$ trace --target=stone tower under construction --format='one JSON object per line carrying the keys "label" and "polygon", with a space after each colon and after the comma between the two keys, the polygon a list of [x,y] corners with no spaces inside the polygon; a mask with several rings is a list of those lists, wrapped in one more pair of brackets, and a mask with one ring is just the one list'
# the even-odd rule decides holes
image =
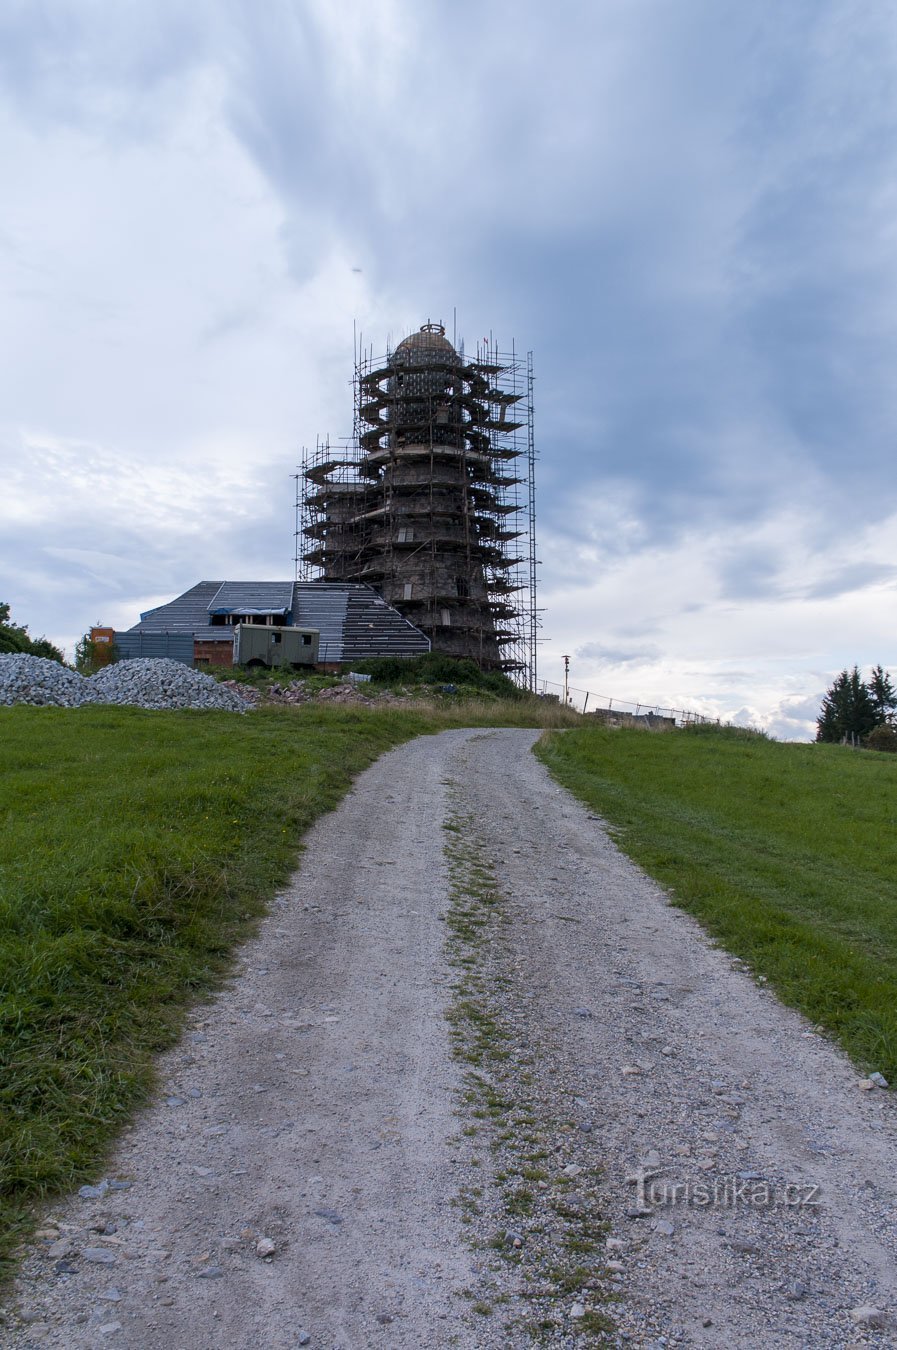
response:
{"label": "stone tower under construction", "polygon": [[535,593],[532,358],[502,353],[486,339],[471,362],[447,338],[442,324],[427,323],[380,359],[359,354],[355,373],[355,433],[350,444],[336,451],[325,441],[305,460],[298,532],[306,541],[299,574],[308,576],[313,567],[324,580],[367,582],[430,638],[433,650],[474,659],[482,668],[512,671],[527,686],[535,683]]}

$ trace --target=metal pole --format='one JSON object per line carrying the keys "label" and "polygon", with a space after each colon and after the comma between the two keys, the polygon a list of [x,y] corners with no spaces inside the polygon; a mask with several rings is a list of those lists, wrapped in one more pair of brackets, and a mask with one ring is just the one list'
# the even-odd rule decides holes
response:
{"label": "metal pole", "polygon": [[569,676],[570,656],[565,654],[562,658],[564,662],[564,706],[566,707],[568,703]]}
{"label": "metal pole", "polygon": [[530,688],[535,691],[537,676],[537,634],[538,626],[537,593],[536,521],[535,470],[536,454],[534,436],[534,381],[533,354],[531,350],[527,353],[526,368],[527,430],[527,499],[529,544],[528,575],[529,594],[528,599],[529,611],[527,617],[527,639]]}

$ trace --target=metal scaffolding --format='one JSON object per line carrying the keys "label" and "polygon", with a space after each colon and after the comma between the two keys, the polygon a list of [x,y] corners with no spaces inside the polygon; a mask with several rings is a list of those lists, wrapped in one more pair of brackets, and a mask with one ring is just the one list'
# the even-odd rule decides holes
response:
{"label": "metal scaffolding", "polygon": [[508,671],[525,687],[535,689],[538,614],[536,606],[534,384],[532,353],[501,352],[491,338],[483,340],[471,361],[448,340],[441,324],[427,324],[379,358],[359,347],[356,353],[354,435],[336,450],[326,439],[304,454],[301,475],[296,476],[297,577],[366,582],[430,637],[434,650],[475,659],[483,668]]}

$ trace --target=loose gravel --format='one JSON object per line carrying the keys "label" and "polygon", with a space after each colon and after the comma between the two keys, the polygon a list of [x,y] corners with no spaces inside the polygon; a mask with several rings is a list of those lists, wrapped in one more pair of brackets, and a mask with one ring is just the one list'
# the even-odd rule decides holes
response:
{"label": "loose gravel", "polygon": [[235,689],[219,685],[212,677],[178,662],[165,659],[142,658],[120,662],[104,668],[88,679],[55,661],[24,654],[1,654],[0,659],[0,705],[21,704],[72,708],[95,703],[134,706],[148,710],[199,709],[245,712],[251,701]]}
{"label": "loose gravel", "polygon": [[249,704],[235,689],[222,687],[212,677],[178,662],[166,659],[138,658],[119,662],[101,669],[90,680],[99,701],[109,704],[135,706],[145,709],[210,709],[245,713]]}
{"label": "loose gravel", "polygon": [[530,751],[536,732],[454,731],[420,739],[385,755],[309,834],[302,868],[242,956],[235,981],[211,1006],[197,1009],[181,1046],[161,1059],[159,1096],[111,1158],[106,1180],[50,1210],[18,1280],[19,1309],[0,1330],[3,1350],[88,1350],[107,1345],[139,1350],[323,1347],[347,1350],[527,1350],[535,1344],[567,1350],[599,1345],[807,1350],[897,1345],[897,1134],[892,1092],[863,1083],[848,1060],[720,949],[616,848],[600,821],[554,782]]}
{"label": "loose gravel", "polygon": [[98,701],[96,691],[88,680],[57,662],[27,654],[0,654],[0,705],[26,704],[34,706],[58,706],[72,708]]}

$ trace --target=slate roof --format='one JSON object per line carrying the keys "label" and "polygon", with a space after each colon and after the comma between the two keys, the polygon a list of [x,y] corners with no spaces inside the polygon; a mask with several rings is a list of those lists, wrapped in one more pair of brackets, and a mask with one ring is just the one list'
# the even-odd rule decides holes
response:
{"label": "slate roof", "polygon": [[210,629],[209,605],[223,583],[219,581],[202,581],[179,597],[165,605],[154,608],[141,614],[140,621],[128,631],[133,632],[189,632],[201,638],[214,638],[218,636],[231,640],[233,635],[224,630]]}
{"label": "slate roof", "polygon": [[376,656],[421,654],[431,649],[426,636],[387,603],[369,586],[353,583],[321,582],[240,582],[202,581],[169,603],[143,613],[139,622],[128,632],[161,633],[188,633],[203,641],[232,641],[233,631],[229,625],[212,625],[213,613],[284,614],[289,611],[291,625],[320,631],[319,661],[324,662],[348,662]]}
{"label": "slate roof", "polygon": [[218,615],[235,613],[251,615],[284,614],[291,610],[293,603],[293,582],[223,582],[209,605],[209,613]]}

